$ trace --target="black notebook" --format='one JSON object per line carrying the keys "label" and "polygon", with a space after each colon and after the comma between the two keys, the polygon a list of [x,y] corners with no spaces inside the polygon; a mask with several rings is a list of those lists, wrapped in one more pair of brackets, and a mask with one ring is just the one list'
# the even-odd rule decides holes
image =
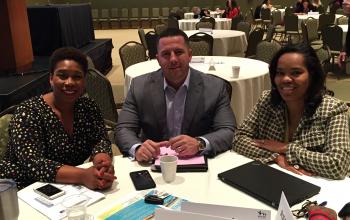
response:
{"label": "black notebook", "polygon": [[218,174],[219,179],[228,184],[269,205],[275,208],[278,208],[282,191],[284,192],[290,206],[297,204],[319,193],[320,187],[293,176],[269,166],[256,161],[251,162]]}

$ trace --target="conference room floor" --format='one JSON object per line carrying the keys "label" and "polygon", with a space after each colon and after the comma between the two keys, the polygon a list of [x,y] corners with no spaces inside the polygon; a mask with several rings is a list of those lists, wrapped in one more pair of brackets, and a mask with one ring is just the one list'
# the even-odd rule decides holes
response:
{"label": "conference room floor", "polygon": [[[112,85],[114,96],[116,103],[121,103],[124,99],[123,88],[124,90],[124,75],[119,55],[119,48],[125,43],[129,41],[135,41],[140,42],[138,34],[136,29],[115,29],[111,30],[95,30],[95,38],[112,38],[114,48],[112,51],[112,57],[113,67],[107,75],[107,77],[110,81]],[[335,97],[350,103],[350,94],[347,89],[350,88],[350,75],[344,76],[338,78],[331,74],[329,74],[326,83],[329,89],[335,92]],[[145,29],[146,33],[152,29]]]}

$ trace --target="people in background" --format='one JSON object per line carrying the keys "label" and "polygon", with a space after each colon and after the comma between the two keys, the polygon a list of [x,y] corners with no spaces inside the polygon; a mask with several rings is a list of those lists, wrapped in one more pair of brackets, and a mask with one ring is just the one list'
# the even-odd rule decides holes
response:
{"label": "people in background", "polygon": [[227,0],[226,3],[226,7],[223,17],[230,18],[232,18],[236,16],[240,13],[240,8],[235,0]]}
{"label": "people in background", "polygon": [[316,175],[333,179],[341,179],[348,175],[350,166],[350,153],[347,105],[336,98],[326,95],[324,86],[325,76],[320,63],[315,52],[309,45],[289,45],[277,52],[270,64],[270,77],[272,86],[270,91],[264,92],[262,96],[250,114],[242,123],[235,135],[232,148],[237,152],[250,158],[266,163],[275,162],[280,166],[297,174]]}
{"label": "people in background", "polygon": [[272,0],[263,0],[263,2],[261,6],[261,8],[267,9],[267,8],[271,10],[271,12],[274,8],[275,9],[272,4],[271,1]]}
{"label": "people in background", "polygon": [[296,7],[295,13],[306,14],[309,12],[314,11],[316,11],[316,8],[311,4],[310,0],[302,0],[301,4],[301,8],[300,6]]}
{"label": "people in background", "polygon": [[[25,101],[17,107],[9,126],[9,144],[4,158],[0,163],[0,178],[14,179],[20,189],[36,181],[79,184],[84,185],[91,189],[104,189],[110,187],[115,179],[112,159],[111,144],[107,137],[104,122],[98,107],[91,99],[80,96],[83,94],[88,66],[86,56],[76,49],[72,48],[62,48],[55,51],[50,60],[50,84],[52,88],[52,92]],[[84,162],[88,157],[94,164],[87,169],[75,167]]]}
{"label": "people in background", "polygon": [[187,35],[179,29],[168,29],[161,33],[157,42],[157,59],[161,68],[157,71],[140,76],[133,79],[116,126],[116,135],[117,145],[123,154],[134,158],[138,161],[150,161],[160,155],[160,147],[169,147],[178,153],[180,157],[200,154],[212,157],[229,149],[232,142],[235,123],[235,119],[230,104],[230,100],[225,82],[218,78],[198,71],[188,67],[192,57],[192,53]]}
{"label": "people in background", "polygon": [[336,11],[341,8],[342,8],[343,0],[333,0],[331,1],[330,1],[329,5],[330,9],[330,13],[335,14],[336,14]]}
{"label": "people in background", "polygon": [[321,0],[313,0],[312,5],[316,8],[320,7],[321,5],[322,7],[322,3]]}
{"label": "people in background", "polygon": [[210,13],[208,9],[204,8],[202,10],[201,8],[200,17],[210,17]]}
{"label": "people in background", "polygon": [[198,19],[196,18],[200,18],[200,14],[201,10],[199,7],[195,6],[192,8],[193,15],[194,14],[193,18]]}
{"label": "people in background", "polygon": [[[346,35],[346,39],[345,44],[344,51],[340,53],[339,57],[338,58],[338,63],[341,68],[345,68],[345,63],[346,59],[350,54],[350,37],[349,30]],[[350,15],[350,0],[344,0],[342,4],[344,12],[345,15],[349,17]],[[350,19],[348,19],[348,28],[350,25]]]}

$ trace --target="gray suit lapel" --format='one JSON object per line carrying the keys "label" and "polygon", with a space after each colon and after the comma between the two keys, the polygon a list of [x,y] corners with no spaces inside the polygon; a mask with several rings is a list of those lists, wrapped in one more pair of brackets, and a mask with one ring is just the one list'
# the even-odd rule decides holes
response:
{"label": "gray suit lapel", "polygon": [[164,92],[164,83],[162,74],[161,70],[160,70],[153,74],[152,75],[150,81],[151,81],[150,88],[149,86],[150,93],[146,93],[146,94],[150,94],[150,97],[145,97],[152,101],[153,109],[153,114],[155,117],[156,123],[158,124],[159,128],[162,132],[163,137],[168,133],[167,131],[167,127],[166,104]]}
{"label": "gray suit lapel", "polygon": [[184,115],[182,126],[182,131],[183,133],[187,133],[195,117],[196,111],[200,102],[201,101],[201,95],[203,91],[203,80],[199,73],[191,68],[190,82],[189,85],[189,89],[187,93],[185,106]]}

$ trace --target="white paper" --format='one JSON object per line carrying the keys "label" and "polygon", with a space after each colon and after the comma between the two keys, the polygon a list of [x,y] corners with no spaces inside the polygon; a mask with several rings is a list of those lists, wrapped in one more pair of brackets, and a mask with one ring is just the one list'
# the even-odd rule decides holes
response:
{"label": "white paper", "polygon": [[295,218],[292,213],[290,209],[289,203],[288,202],[283,191],[282,190],[281,197],[277,213],[275,219],[276,220],[295,220]]}
{"label": "white paper", "polygon": [[[74,195],[78,194],[82,194],[90,198],[86,206],[88,206],[106,197],[105,195],[99,192],[93,191],[83,186],[71,185],[55,184],[51,184],[65,191],[64,195],[55,199],[51,200],[46,199],[38,194],[33,191],[35,190],[28,190],[24,191],[22,190],[18,192],[18,197],[25,202],[37,210],[51,219],[58,220],[66,217],[65,209],[61,204],[64,198]],[[38,197],[41,197],[41,199],[45,199],[45,200],[53,205],[50,207],[35,199]],[[36,183],[35,187],[39,186]]]}
{"label": "white paper", "polygon": [[181,206],[181,211],[190,212],[223,217],[231,219],[246,220],[271,220],[271,211],[269,210],[256,209],[237,207],[218,205],[207,204],[199,203],[188,202],[184,202]]}
{"label": "white paper", "polygon": [[155,214],[155,220],[180,220],[178,219],[185,220],[233,220],[229,218],[218,217],[218,216],[205,215],[197,213],[186,212],[180,211],[176,211],[165,209],[156,209]]}

